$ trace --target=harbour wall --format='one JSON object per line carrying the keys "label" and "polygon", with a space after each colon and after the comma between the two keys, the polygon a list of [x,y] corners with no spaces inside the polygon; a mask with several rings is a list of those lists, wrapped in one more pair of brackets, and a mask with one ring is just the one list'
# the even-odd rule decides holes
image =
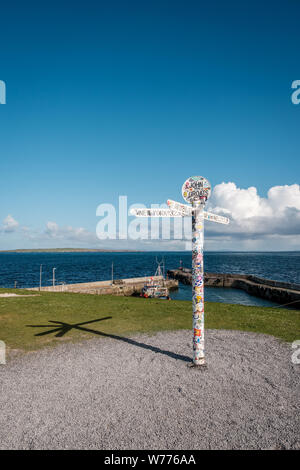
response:
{"label": "harbour wall", "polygon": [[[27,290],[51,292],[62,292],[81,293],[99,295],[115,295],[124,296],[139,295],[141,292],[145,284],[150,280],[162,282],[163,278],[162,276],[153,276],[151,277],[143,277],[114,280],[114,282],[110,281],[102,281],[85,283],[69,284],[65,284],[53,286],[47,286],[39,288],[31,288]],[[164,281],[164,285],[170,290],[174,290],[178,288],[178,280],[174,279],[169,279]]]}
{"label": "harbour wall", "polygon": [[[287,304],[291,307],[296,308],[300,308],[300,285],[265,279],[256,276],[239,274],[217,273],[205,273],[204,278],[204,283],[206,287],[227,287],[245,290],[250,295],[265,299],[280,304],[285,305]],[[192,285],[192,275],[191,270],[183,268],[185,269],[169,270],[167,273],[169,278],[176,279],[184,284]]]}

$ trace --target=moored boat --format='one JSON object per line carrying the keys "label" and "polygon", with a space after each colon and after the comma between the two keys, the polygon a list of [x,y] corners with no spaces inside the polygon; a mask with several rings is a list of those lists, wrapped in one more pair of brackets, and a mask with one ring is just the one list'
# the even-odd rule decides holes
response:
{"label": "moored boat", "polygon": [[[169,290],[165,283],[165,279],[164,274],[165,270],[164,267],[164,262],[157,262],[158,266],[156,270],[154,278],[152,276],[149,280],[144,286],[141,293],[141,296],[147,298],[155,298],[170,299],[169,294]],[[161,265],[163,265],[163,269],[162,270]]]}

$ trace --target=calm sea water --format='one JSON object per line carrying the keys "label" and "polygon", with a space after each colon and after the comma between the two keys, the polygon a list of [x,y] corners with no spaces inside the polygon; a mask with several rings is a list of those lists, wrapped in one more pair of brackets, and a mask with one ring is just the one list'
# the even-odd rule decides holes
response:
{"label": "calm sea water", "polygon": [[[42,285],[52,285],[52,269],[56,268],[55,274],[57,283],[69,283],[98,281],[111,279],[111,266],[114,262],[114,278],[126,278],[153,275],[156,269],[156,260],[164,258],[166,269],[178,268],[181,260],[184,267],[191,267],[191,254],[187,252],[146,252],[142,253],[0,253],[0,287],[14,287],[16,280],[18,288],[27,287],[35,287],[39,285],[39,279],[40,265],[43,265]],[[300,252],[249,253],[227,252],[212,252],[204,254],[205,271],[210,272],[251,274],[274,280],[285,281],[300,284]],[[250,296],[246,293],[235,289],[207,288],[205,294],[206,300],[251,305],[273,305],[275,304]],[[173,298],[182,299],[191,299],[191,286],[180,286],[179,291],[172,294]]]}

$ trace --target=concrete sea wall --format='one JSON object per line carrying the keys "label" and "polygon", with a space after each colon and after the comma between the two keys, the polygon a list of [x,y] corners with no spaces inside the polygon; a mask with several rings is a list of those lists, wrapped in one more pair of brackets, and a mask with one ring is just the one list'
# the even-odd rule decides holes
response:
{"label": "concrete sea wall", "polygon": [[[151,279],[155,281],[162,281],[162,276],[154,276],[150,277],[142,277],[125,279],[115,280],[113,284],[112,281],[105,281],[71,284],[41,287],[41,291],[52,292],[68,292],[101,295],[107,294],[125,296],[137,295],[141,292],[144,285]],[[178,288],[178,280],[174,279],[165,280],[165,285],[171,290]],[[31,288],[27,290],[39,290],[39,288]]]}
{"label": "concrete sea wall", "polygon": [[[260,277],[249,275],[221,273],[205,273],[204,282],[205,286],[210,287],[227,287],[241,289],[251,295],[269,300],[275,303],[283,304],[295,308],[300,308],[300,284],[292,284],[259,278]],[[186,269],[168,270],[168,276],[185,284],[192,285],[192,275],[191,270]]]}

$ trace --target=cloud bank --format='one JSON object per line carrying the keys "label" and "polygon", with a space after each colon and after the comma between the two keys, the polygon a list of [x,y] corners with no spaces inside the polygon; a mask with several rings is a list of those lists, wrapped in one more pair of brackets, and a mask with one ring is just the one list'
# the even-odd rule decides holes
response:
{"label": "cloud bank", "polygon": [[98,240],[96,235],[81,227],[77,228],[73,228],[72,226],[59,227],[57,223],[49,221],[46,225],[46,228],[43,234],[44,238],[47,238],[57,240],[76,241],[82,243],[88,243],[86,244],[96,243]]}
{"label": "cloud bank", "polygon": [[230,218],[231,222],[226,231],[216,224],[211,224],[208,228],[208,235],[222,236],[222,234],[236,238],[258,238],[280,236],[298,236],[300,233],[300,187],[298,184],[279,186],[275,186],[269,189],[266,199],[259,196],[255,187],[250,187],[247,189],[238,188],[235,183],[230,182],[216,185],[212,192],[212,196],[208,204],[208,208],[214,212],[219,214],[223,214]]}
{"label": "cloud bank", "polygon": [[[259,196],[256,187],[251,187],[244,189],[240,188],[233,182],[224,182],[214,187],[206,208],[211,211],[230,218],[230,224],[226,226],[206,221],[205,228],[205,249],[218,250],[300,250],[300,188],[299,184],[276,186],[269,189],[266,197]],[[2,237],[18,237],[18,244],[15,248],[23,247],[26,241],[35,247],[85,247],[109,249],[185,250],[186,245],[184,240],[99,240],[95,233],[82,227],[60,226],[55,221],[48,221],[44,229],[40,230],[33,229],[23,226],[11,215],[7,215],[0,226],[0,233]],[[95,219],[95,230],[97,221]]]}

